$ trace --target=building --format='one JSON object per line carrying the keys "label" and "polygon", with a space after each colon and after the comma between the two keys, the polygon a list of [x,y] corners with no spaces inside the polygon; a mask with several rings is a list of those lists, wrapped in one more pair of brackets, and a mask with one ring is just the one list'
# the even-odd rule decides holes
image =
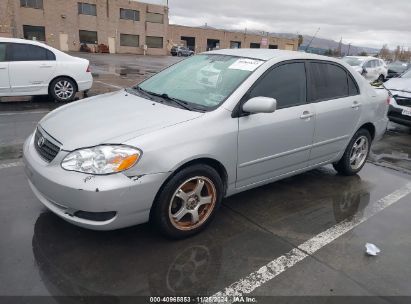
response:
{"label": "building", "polygon": [[126,0],[0,0],[0,10],[4,16],[0,17],[2,36],[9,36],[44,41],[51,46],[64,51],[78,51],[83,43],[95,48],[99,44],[107,45],[111,53],[128,53],[143,54],[145,45],[147,45],[147,53],[153,55],[163,55],[167,54],[166,39],[168,24],[167,6],[147,4],[141,2]]}
{"label": "building", "polygon": [[179,25],[169,25],[168,32],[168,43],[171,44],[184,45],[196,52],[201,52],[218,48],[267,48],[274,49],[297,50],[298,46],[298,38],[293,39],[276,37],[265,34],[260,34],[235,31],[230,31],[212,28],[207,26],[203,27],[191,27]]}
{"label": "building", "polygon": [[156,55],[167,55],[173,45],[185,45],[198,52],[219,48],[273,48],[297,50],[298,46],[298,39],[289,39],[251,33],[221,30],[208,27],[190,27],[178,25],[169,25],[168,7],[164,5],[149,4],[133,0],[0,0],[0,36],[7,37],[14,37],[44,41],[51,46],[64,51],[79,51],[82,45],[87,45],[91,51],[105,50],[111,53],[126,53]]}

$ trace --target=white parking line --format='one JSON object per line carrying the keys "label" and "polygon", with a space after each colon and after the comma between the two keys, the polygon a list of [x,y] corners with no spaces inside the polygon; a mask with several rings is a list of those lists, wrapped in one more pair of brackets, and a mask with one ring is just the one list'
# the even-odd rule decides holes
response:
{"label": "white parking line", "polygon": [[25,111],[21,112],[14,112],[0,113],[0,116],[6,116],[19,115],[36,114],[44,114],[50,112],[48,111]]}
{"label": "white parking line", "polygon": [[18,162],[14,162],[8,163],[0,164],[0,169],[2,169],[14,167],[22,166],[24,165],[22,161],[16,161]]}
{"label": "white parking line", "polygon": [[123,87],[119,86],[104,82],[100,81],[94,81],[94,82],[103,84],[104,85],[115,88],[119,89],[123,89]]}
{"label": "white parking line", "polygon": [[386,208],[392,205],[411,193],[411,182],[403,187],[395,191],[371,205],[370,209],[366,209],[363,216],[357,215],[351,220],[342,221],[325,231],[317,235],[285,254],[273,260],[261,268],[227,287],[222,291],[217,293],[212,297],[225,297],[240,296],[250,293],[265,283],[273,279],[280,274],[316,252],[320,249],[351,230],[360,224],[366,221]]}

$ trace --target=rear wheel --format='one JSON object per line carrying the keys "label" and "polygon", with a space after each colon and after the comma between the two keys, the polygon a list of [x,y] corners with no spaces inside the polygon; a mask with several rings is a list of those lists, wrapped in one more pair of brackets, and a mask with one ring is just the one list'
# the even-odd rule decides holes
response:
{"label": "rear wheel", "polygon": [[333,164],[334,168],[338,172],[343,175],[354,175],[358,173],[362,169],[365,164],[369,154],[371,143],[371,137],[369,132],[365,129],[360,129],[353,137],[350,142],[345,151],[340,161]]}
{"label": "rear wheel", "polygon": [[65,77],[61,77],[56,79],[51,83],[49,91],[50,91],[50,95],[58,102],[70,102],[74,100],[76,93],[76,85],[73,80],[70,79]]}
{"label": "rear wheel", "polygon": [[169,237],[176,238],[184,238],[196,234],[205,228],[213,218],[221,202],[223,195],[223,184],[220,176],[213,168],[206,165],[195,165],[180,171],[167,182],[159,194],[152,210],[152,220],[159,229],[161,233]]}

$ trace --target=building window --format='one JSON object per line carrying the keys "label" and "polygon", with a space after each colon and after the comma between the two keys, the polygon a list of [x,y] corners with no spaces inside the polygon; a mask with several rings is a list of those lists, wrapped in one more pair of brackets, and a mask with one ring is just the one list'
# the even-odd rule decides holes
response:
{"label": "building window", "polygon": [[126,9],[120,8],[120,19],[131,20],[135,21],[139,21],[140,20],[140,16],[139,11],[128,9]]}
{"label": "building window", "polygon": [[233,49],[241,48],[241,42],[237,41],[230,41],[230,48]]}
{"label": "building window", "polygon": [[260,48],[260,43],[250,43],[250,48]]}
{"label": "building window", "polygon": [[45,27],[41,26],[35,26],[27,25],[23,25],[23,34],[25,39],[32,40],[44,41],[46,40],[45,35]]}
{"label": "building window", "polygon": [[80,30],[79,33],[79,37],[80,43],[91,44],[97,44],[98,42],[98,36],[96,31],[92,31]]}
{"label": "building window", "polygon": [[139,37],[138,35],[124,34],[120,34],[120,46],[137,47],[139,46]]}
{"label": "building window", "polygon": [[20,3],[21,7],[24,7],[38,9],[43,9],[43,0],[20,0]]}
{"label": "building window", "polygon": [[274,45],[270,44],[269,47],[269,49],[278,49],[278,45]]}
{"label": "building window", "polygon": [[82,14],[87,15],[97,16],[97,12],[96,5],[94,4],[84,3],[80,3],[79,1],[78,6],[78,14]]}
{"label": "building window", "polygon": [[163,48],[163,37],[146,36],[146,44],[148,48]]}
{"label": "building window", "polygon": [[147,22],[156,23],[163,23],[163,15],[158,13],[153,13],[147,12],[146,15],[146,20]]}

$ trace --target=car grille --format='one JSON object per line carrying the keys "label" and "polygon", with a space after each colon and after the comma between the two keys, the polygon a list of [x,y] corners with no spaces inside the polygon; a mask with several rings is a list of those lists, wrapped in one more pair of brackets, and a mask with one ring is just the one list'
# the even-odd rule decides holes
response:
{"label": "car grille", "polygon": [[411,107],[411,98],[396,96],[395,99],[396,103],[401,106],[406,106]]}
{"label": "car grille", "polygon": [[42,133],[38,128],[36,129],[34,140],[34,145],[36,150],[39,154],[45,161],[50,162],[54,159],[60,150],[60,146],[58,142],[50,137],[50,136],[43,131]]}

